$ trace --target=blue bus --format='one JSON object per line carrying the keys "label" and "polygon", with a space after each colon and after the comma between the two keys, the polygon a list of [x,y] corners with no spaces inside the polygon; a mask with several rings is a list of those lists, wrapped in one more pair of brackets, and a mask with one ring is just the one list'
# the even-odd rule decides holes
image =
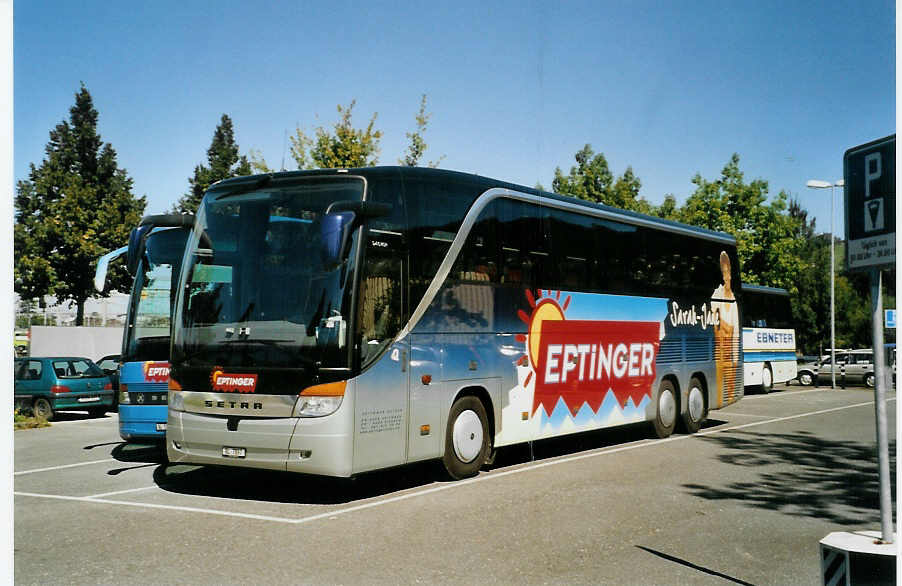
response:
{"label": "blue bus", "polygon": [[129,299],[120,358],[118,400],[120,437],[127,441],[163,441],[165,437],[169,370],[170,317],[174,293],[171,288],[176,282],[187,237],[190,231],[185,227],[193,222],[194,217],[185,215],[146,216],[130,235],[129,244],[106,255],[99,260],[95,277],[95,287],[103,291],[109,263],[117,257],[126,255],[128,272],[135,277]]}

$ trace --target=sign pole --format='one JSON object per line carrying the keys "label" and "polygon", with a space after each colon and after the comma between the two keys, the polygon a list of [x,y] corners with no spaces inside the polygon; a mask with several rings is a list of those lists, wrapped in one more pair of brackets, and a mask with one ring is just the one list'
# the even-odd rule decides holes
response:
{"label": "sign pole", "polygon": [[878,455],[880,504],[882,543],[893,543],[892,503],[891,497],[885,392],[886,387],[882,306],[882,271],[878,269],[870,269],[870,278],[872,314],[874,360],[875,364],[875,394],[876,428]]}

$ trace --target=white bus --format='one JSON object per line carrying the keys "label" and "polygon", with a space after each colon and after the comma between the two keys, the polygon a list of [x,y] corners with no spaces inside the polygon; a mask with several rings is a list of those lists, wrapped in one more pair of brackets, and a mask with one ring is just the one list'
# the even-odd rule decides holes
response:
{"label": "white bus", "polygon": [[789,295],[785,289],[748,285],[743,285],[743,322],[742,337],[745,386],[761,389],[764,393],[768,393],[775,383],[785,383],[797,377],[796,335],[793,325]]}
{"label": "white bus", "polygon": [[699,429],[709,412],[743,397],[739,308],[741,289],[735,241],[730,236],[473,175],[433,169],[386,167],[293,172],[230,179],[213,185],[203,199],[185,253],[173,318],[167,447],[170,461],[263,468],[343,477],[420,460],[442,459],[451,478],[473,476],[500,446],[621,424],[649,422],[661,438],[680,426],[690,433]]}

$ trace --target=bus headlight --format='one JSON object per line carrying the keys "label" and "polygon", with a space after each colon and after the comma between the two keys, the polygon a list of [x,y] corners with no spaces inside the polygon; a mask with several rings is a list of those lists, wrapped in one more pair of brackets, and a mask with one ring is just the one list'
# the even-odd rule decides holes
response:
{"label": "bus headlight", "polygon": [[333,413],[340,407],[343,397],[327,396],[301,396],[296,404],[294,412],[294,416],[299,417],[319,417],[328,415]]}
{"label": "bus headlight", "polygon": [[293,416],[298,417],[320,417],[332,414],[337,411],[342,402],[346,386],[346,381],[316,385],[304,389],[300,394],[295,406]]}

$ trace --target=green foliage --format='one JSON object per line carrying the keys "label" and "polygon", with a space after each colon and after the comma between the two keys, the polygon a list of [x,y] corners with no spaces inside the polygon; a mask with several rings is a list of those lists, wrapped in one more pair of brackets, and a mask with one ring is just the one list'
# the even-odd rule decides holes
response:
{"label": "green foliage", "polygon": [[239,156],[239,148],[235,140],[232,120],[224,113],[215,130],[210,146],[207,151],[207,165],[200,164],[195,167],[194,174],[189,180],[189,191],[180,198],[173,208],[173,212],[180,213],[195,213],[206,190],[214,183],[227,178],[252,174],[252,167],[246,156]]}
{"label": "green foliage", "polygon": [[[745,283],[785,288],[789,290],[799,350],[812,354],[830,345],[830,235],[816,235],[814,222],[800,204],[782,191],[770,198],[768,182],[760,179],[747,182],[739,166],[740,156],[734,153],[717,178],[709,181],[697,173],[692,180],[696,187],[681,207],[673,195],[667,195],[660,206],[653,206],[640,196],[641,183],[630,167],[616,181],[603,154],[595,154],[588,144],[575,155],[576,164],[566,176],[556,168],[552,188],[556,192],[714,230],[727,232],[736,238],[742,278]],[[868,347],[872,346],[868,279],[864,274],[844,273],[842,244],[839,240],[836,249],[836,342],[838,347]],[[884,308],[895,307],[894,277],[886,278]],[[895,340],[895,331],[889,330],[888,339]]]}
{"label": "green foliage", "polygon": [[792,294],[796,293],[795,278],[803,268],[801,256],[804,241],[799,238],[799,219],[788,213],[788,195],[782,191],[768,202],[768,182],[758,179],[747,183],[739,167],[739,155],[734,154],[721,172],[721,177],[714,181],[708,181],[697,174],[692,181],[697,187],[678,214],[678,218],[685,223],[729,233],[736,238],[744,282],[787,288]]}
{"label": "green foliage", "polygon": [[248,156],[251,167],[255,173],[274,173],[276,170],[268,166],[260,151],[253,149],[249,149]]}
{"label": "green foliage", "polygon": [[[416,131],[412,133],[407,131],[406,135],[410,142],[406,154],[403,158],[398,160],[399,164],[406,166],[417,166],[427,147],[423,137],[425,133],[429,119],[433,114],[426,114],[426,94],[423,94],[421,100],[419,111],[415,118],[416,124]],[[445,157],[443,154],[437,161],[431,161],[426,165],[431,168],[436,168]]]}
{"label": "green foliage", "polygon": [[33,416],[31,412],[26,410],[20,410],[16,409],[14,412],[14,430],[39,428],[46,427],[50,427],[51,424],[45,419]]}
{"label": "green foliage", "polygon": [[568,175],[564,175],[559,166],[555,170],[551,189],[556,193],[569,195],[586,200],[605,204],[624,209],[648,213],[653,212],[653,206],[643,198],[639,197],[641,182],[630,167],[615,181],[603,153],[595,154],[590,144],[586,144],[583,148],[575,154],[576,166],[572,166]]}
{"label": "green foliage", "polygon": [[[130,228],[138,223],[146,204],[146,198],[132,195],[132,179],[118,165],[115,151],[109,143],[103,144],[97,130],[98,115],[89,92],[83,83],[70,110],[70,121],[63,121],[50,131],[50,139],[45,149],[46,156],[39,167],[31,165],[28,179],[18,181],[15,202],[14,250],[15,254],[15,289],[23,299],[37,299],[42,306],[44,295],[55,295],[59,301],[70,299],[77,304],[76,325],[83,325],[84,303],[88,298],[101,296],[93,289],[94,266],[98,257],[126,242]],[[115,266],[109,277],[110,289],[126,291],[132,282],[122,266]]]}
{"label": "green foliage", "polygon": [[378,163],[379,143],[383,132],[374,129],[377,113],[374,113],[365,129],[355,129],[352,124],[352,112],[357,100],[352,100],[348,107],[336,106],[340,117],[331,132],[322,127],[317,127],[314,131],[315,137],[311,138],[298,125],[295,135],[290,137],[291,143],[291,154],[299,169],[332,168],[353,168],[373,166]]}

